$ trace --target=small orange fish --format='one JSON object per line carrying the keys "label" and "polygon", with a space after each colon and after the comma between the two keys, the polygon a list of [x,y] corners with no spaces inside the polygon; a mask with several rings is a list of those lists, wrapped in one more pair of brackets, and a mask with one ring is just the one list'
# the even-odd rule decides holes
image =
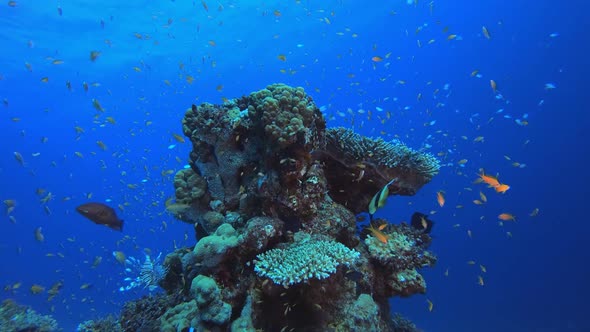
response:
{"label": "small orange fish", "polygon": [[284,54],[280,54],[276,57],[281,61],[286,61],[286,56]]}
{"label": "small orange fish", "polygon": [[516,219],[514,215],[509,213],[502,213],[498,215],[498,219],[505,221],[516,221]]}
{"label": "small orange fish", "polygon": [[493,176],[489,175],[487,175],[482,172],[479,176],[482,181],[490,186],[495,188],[496,187],[500,185],[500,184],[497,178]]}
{"label": "small orange fish", "polygon": [[372,234],[374,236],[381,242],[385,244],[386,244],[389,238],[390,237],[382,232],[382,231],[387,225],[388,224],[383,224],[378,227],[379,228],[374,228],[372,224],[370,224],[367,228]]}
{"label": "small orange fish", "polygon": [[499,185],[494,187],[496,191],[496,192],[501,193],[505,193],[509,188],[510,190],[510,186],[506,184],[499,184]]}
{"label": "small orange fish", "polygon": [[374,62],[379,62],[383,61],[383,58],[379,56],[374,56],[370,59]]}
{"label": "small orange fish", "polygon": [[443,207],[445,203],[445,199],[444,194],[442,191],[438,191],[436,195],[437,197],[437,201],[440,207]]}

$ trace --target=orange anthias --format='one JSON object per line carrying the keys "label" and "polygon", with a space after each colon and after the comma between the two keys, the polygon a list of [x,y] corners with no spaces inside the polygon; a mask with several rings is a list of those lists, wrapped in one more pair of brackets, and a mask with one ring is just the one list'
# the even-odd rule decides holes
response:
{"label": "orange anthias", "polygon": [[510,190],[510,186],[505,184],[499,184],[498,186],[494,187],[496,191],[496,192],[501,193],[505,193],[509,188]]}
{"label": "orange anthias", "polygon": [[516,220],[515,216],[509,213],[502,213],[498,215],[498,219],[505,221],[514,221]]}
{"label": "orange anthias", "polygon": [[500,183],[498,179],[495,177],[490,175],[486,175],[486,174],[482,172],[481,174],[478,174],[482,182],[483,182],[494,188],[498,193],[505,193],[510,187],[509,185]]}
{"label": "orange anthias", "polygon": [[390,237],[381,231],[387,226],[387,224],[383,224],[378,227],[379,228],[374,228],[371,223],[367,229],[371,232],[371,234],[374,236],[381,242],[385,244],[386,244],[389,238]]}
{"label": "orange anthias", "polygon": [[445,199],[444,194],[442,191],[438,191],[436,195],[437,197],[437,201],[440,207],[443,207],[445,203]]}
{"label": "orange anthias", "polygon": [[479,174],[480,177],[483,182],[494,188],[500,185],[500,184],[497,178],[493,176],[482,173],[483,174]]}

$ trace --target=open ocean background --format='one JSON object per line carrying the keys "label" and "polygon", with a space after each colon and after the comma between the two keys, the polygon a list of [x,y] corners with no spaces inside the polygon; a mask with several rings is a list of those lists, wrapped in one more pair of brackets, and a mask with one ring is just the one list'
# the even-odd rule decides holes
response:
{"label": "open ocean background", "polygon": [[[427,331],[590,331],[587,302],[590,291],[587,243],[590,228],[587,217],[590,153],[589,67],[587,19],[590,7],[587,1],[419,1],[409,4],[403,1],[207,1],[207,11],[201,1],[88,1],[18,1],[0,6],[0,199],[17,201],[10,214],[0,210],[0,299],[10,298],[56,318],[65,331],[73,331],[80,322],[118,312],[124,302],[149,293],[146,289],[120,293],[125,269],[113,256],[113,250],[143,260],[145,247],[154,255],[195,244],[193,228],[165,213],[164,201],[174,195],[173,174],[186,164],[191,142],[179,143],[172,134],[182,134],[181,119],[192,103],[217,103],[256,91],[276,82],[303,87],[325,111],[329,126],[350,126],[363,135],[399,138],[412,148],[430,150],[445,165],[439,174],[414,197],[392,197],[378,215],[395,223],[408,219],[414,211],[434,213],[433,252],[440,258],[435,268],[423,270],[428,286],[427,295],[392,300],[393,311],[401,313]],[[108,202],[126,222],[123,234],[96,225],[74,212],[75,207],[88,201]],[[481,167],[512,187],[505,195],[474,182]],[[55,298],[47,301],[47,290],[60,279],[65,286]],[[517,220],[499,225],[499,213],[513,213]],[[445,191],[446,203],[441,209],[436,202],[436,192]],[[29,290],[34,283],[47,288],[35,296]],[[487,197],[487,204],[474,204],[481,190]],[[40,227],[45,241],[37,241],[33,233]],[[95,110],[92,99],[99,101],[105,112]],[[90,51],[101,52],[96,61],[90,61]],[[22,154],[24,165],[15,160],[15,152]],[[481,26],[488,28],[491,39],[484,37]],[[489,86],[495,80],[498,94]],[[427,299],[435,305],[429,313]],[[538,217],[528,216],[537,207]],[[91,267],[98,256],[102,263]],[[478,275],[486,282],[479,286]]]}

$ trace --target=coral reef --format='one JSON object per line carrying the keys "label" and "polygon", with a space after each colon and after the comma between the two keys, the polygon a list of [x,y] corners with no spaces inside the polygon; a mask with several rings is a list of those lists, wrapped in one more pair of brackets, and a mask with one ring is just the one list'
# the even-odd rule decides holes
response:
{"label": "coral reef", "polygon": [[122,332],[123,330],[121,327],[119,320],[115,317],[111,315],[98,320],[88,320],[83,322],[78,325],[77,330],[79,332]]}
{"label": "coral reef", "polygon": [[3,301],[0,307],[0,331],[7,332],[33,331],[40,332],[62,331],[58,327],[57,322],[51,316],[45,315],[41,315],[37,313],[29,307],[19,305],[15,302],[9,299]]}
{"label": "coral reef", "polygon": [[389,187],[389,195],[413,195],[439,171],[438,161],[429,154],[413,150],[398,141],[389,142],[364,137],[344,128],[327,129],[322,114],[302,88],[275,84],[254,93],[216,105],[205,103],[186,110],[182,130],[192,143],[189,159],[190,168],[179,171],[174,178],[176,201],[167,205],[167,210],[179,219],[194,225],[198,241],[193,248],[179,248],[165,258],[166,274],[158,283],[167,293],[126,304],[120,323],[125,331],[139,330],[184,331],[342,331],[355,330],[378,331],[412,331],[416,328],[390,313],[389,298],[426,292],[426,284],[418,270],[435,264],[436,259],[427,249],[432,239],[425,232],[404,224],[379,227],[380,237],[358,235],[355,215],[366,211],[370,198],[392,179],[397,179]]}
{"label": "coral reef", "polygon": [[183,297],[178,294],[165,295],[161,294],[157,294],[152,296],[145,296],[137,300],[125,303],[120,316],[120,324],[124,332],[147,331],[158,331],[160,328],[160,318],[167,310],[167,309],[175,306],[183,301]]}

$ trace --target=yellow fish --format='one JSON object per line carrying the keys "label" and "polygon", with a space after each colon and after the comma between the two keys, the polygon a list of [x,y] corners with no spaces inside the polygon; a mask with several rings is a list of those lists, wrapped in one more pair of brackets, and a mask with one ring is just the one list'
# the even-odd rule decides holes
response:
{"label": "yellow fish", "polygon": [[92,99],[92,103],[94,108],[98,111],[100,112],[104,112],[104,108],[101,105],[97,99]]}
{"label": "yellow fish", "polygon": [[115,258],[120,264],[125,265],[126,257],[124,253],[120,251],[113,251],[113,253],[112,253]]}
{"label": "yellow fish", "polygon": [[185,139],[181,135],[174,133],[173,132],[173,136],[175,140],[181,143],[185,143]]}
{"label": "yellow fish", "polygon": [[31,293],[35,295],[38,294],[42,293],[45,289],[43,286],[37,284],[33,284],[30,289]]}

